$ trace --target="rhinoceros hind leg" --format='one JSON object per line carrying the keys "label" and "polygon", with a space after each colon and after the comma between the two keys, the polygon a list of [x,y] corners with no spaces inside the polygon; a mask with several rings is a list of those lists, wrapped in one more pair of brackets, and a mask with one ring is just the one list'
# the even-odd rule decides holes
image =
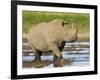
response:
{"label": "rhinoceros hind leg", "polygon": [[41,61],[41,59],[42,51],[37,50],[35,53],[35,57],[34,61]]}

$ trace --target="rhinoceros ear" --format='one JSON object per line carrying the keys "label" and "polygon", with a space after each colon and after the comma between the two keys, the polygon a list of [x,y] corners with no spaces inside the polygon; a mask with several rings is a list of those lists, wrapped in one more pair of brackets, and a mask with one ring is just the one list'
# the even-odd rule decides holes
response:
{"label": "rhinoceros ear", "polygon": [[62,22],[62,27],[64,27],[64,22]]}

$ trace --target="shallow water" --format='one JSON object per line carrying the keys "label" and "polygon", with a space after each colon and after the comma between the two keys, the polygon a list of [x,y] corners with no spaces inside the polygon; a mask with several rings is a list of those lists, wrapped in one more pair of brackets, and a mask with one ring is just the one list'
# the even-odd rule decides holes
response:
{"label": "shallow water", "polygon": [[[72,60],[72,63],[69,65],[64,65],[67,66],[85,66],[89,65],[90,56],[89,58],[90,54],[89,53],[89,49],[90,45],[89,47],[89,42],[76,42],[74,43],[66,43],[65,48],[67,48],[65,49],[60,53],[62,53],[63,59],[68,59]],[[23,55],[23,59],[22,57],[23,61],[29,61],[29,62],[34,60],[34,56],[31,52],[30,55]],[[53,55],[45,55],[47,56],[43,55],[41,56],[42,60],[46,60],[53,61]],[[45,66],[48,67],[53,67],[53,64],[48,65],[50,66]],[[66,51],[68,50],[65,50],[70,47],[70,50]],[[74,51],[71,49],[74,48]]]}

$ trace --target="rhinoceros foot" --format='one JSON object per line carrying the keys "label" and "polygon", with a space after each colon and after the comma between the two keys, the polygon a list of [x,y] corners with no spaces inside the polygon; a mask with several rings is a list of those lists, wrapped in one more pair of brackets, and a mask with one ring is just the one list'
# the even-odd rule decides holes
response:
{"label": "rhinoceros foot", "polygon": [[65,59],[67,60],[58,60],[54,61],[54,65],[53,63],[54,67],[63,67],[65,65],[69,65],[73,62],[69,59]]}
{"label": "rhinoceros foot", "polygon": [[63,62],[61,60],[58,60],[54,61],[53,65],[55,66],[53,67],[63,67]]}

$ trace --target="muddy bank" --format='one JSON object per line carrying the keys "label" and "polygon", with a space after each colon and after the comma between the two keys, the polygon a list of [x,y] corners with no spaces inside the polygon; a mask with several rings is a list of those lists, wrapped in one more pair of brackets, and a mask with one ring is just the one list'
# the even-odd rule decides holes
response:
{"label": "muddy bank", "polygon": [[[62,59],[63,61],[64,67],[69,66],[84,66],[89,65],[90,48],[90,43],[88,42],[76,42],[72,43],[66,43],[64,49],[61,51],[63,59]],[[43,68],[47,67],[47,68],[51,67],[49,68],[53,67],[53,54],[49,52],[47,53],[44,52],[41,57],[42,62],[41,60],[41,62],[35,62],[34,59],[35,57],[34,52],[30,46],[29,45],[27,41],[25,42],[23,42],[22,49],[22,56],[23,68]],[[68,61],[69,60],[71,61]]]}
{"label": "muddy bank", "polygon": [[[31,67],[37,68],[41,68],[51,65],[49,64],[53,64],[53,61],[45,60],[41,61],[37,61],[39,62],[33,61],[23,61],[23,68],[33,68]],[[62,61],[62,64],[65,65],[69,65],[73,62],[70,60],[66,59]]]}

